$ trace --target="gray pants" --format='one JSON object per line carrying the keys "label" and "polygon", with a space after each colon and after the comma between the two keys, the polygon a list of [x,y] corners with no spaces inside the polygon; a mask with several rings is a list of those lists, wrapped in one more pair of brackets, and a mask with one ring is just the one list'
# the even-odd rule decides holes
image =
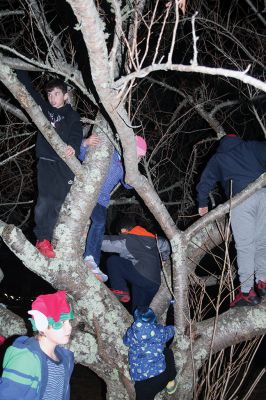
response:
{"label": "gray pants", "polygon": [[242,292],[248,292],[254,285],[254,273],[256,281],[266,279],[266,187],[256,192],[249,198],[233,209],[231,213],[231,225],[234,237],[237,253],[237,258],[239,278]]}

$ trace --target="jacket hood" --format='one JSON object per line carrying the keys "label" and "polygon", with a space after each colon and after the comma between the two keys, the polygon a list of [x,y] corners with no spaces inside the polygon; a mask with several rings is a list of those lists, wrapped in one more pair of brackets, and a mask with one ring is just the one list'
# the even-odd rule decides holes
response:
{"label": "jacket hood", "polygon": [[24,336],[20,336],[13,342],[13,346],[20,349],[28,347],[29,348],[32,350],[40,351],[38,341],[33,337]]}
{"label": "jacket hood", "polygon": [[222,138],[218,147],[217,152],[221,153],[223,152],[227,152],[231,150],[244,141],[239,137],[237,136],[226,136]]}
{"label": "jacket hood", "polygon": [[131,234],[141,236],[146,236],[155,238],[156,236],[142,227],[140,226],[135,226],[135,227],[125,233],[126,234]]}

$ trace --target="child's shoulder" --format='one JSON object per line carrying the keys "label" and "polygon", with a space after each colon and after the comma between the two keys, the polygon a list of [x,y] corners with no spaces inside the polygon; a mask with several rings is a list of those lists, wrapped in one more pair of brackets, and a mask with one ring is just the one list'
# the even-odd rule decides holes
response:
{"label": "child's shoulder", "polygon": [[13,344],[8,348],[5,354],[3,364],[4,368],[10,365],[10,366],[15,365],[17,370],[25,370],[25,368],[29,369],[36,370],[40,364],[38,357],[36,357],[36,352],[34,351],[35,347],[35,343],[36,339],[23,336],[15,340]]}

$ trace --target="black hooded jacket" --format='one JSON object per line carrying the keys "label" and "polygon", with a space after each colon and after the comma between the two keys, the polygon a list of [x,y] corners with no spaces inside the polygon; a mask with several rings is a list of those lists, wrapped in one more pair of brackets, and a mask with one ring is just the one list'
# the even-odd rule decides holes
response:
{"label": "black hooded jacket", "polygon": [[[17,77],[26,88],[35,101],[40,107],[43,113],[53,126],[60,137],[66,144],[71,146],[75,151],[76,158],[79,154],[80,146],[83,136],[79,113],[73,110],[70,104],[67,104],[59,109],[52,106],[49,102],[44,100],[40,94],[34,89],[27,71],[17,70]],[[36,146],[36,155],[39,159],[41,157],[55,160],[61,160],[57,153],[53,149],[42,134],[38,132]]]}
{"label": "black hooded jacket", "polygon": [[197,196],[199,207],[206,207],[208,204],[208,195],[214,188],[217,182],[221,183],[228,199],[230,196],[231,188],[232,186],[232,196],[240,192],[244,189],[251,183],[257,179],[260,175],[266,171],[266,141],[243,141],[240,137],[227,135],[221,140],[216,153],[212,156],[204,170],[197,188],[198,196]]}
{"label": "black hooded jacket", "polygon": [[158,238],[140,226],[136,226],[126,233],[118,235],[105,235],[102,244],[102,251],[107,252],[118,253],[121,257],[130,261],[138,272],[147,279],[159,285],[161,281],[161,260],[167,260],[170,255],[170,247],[169,243],[166,239],[159,237]]}

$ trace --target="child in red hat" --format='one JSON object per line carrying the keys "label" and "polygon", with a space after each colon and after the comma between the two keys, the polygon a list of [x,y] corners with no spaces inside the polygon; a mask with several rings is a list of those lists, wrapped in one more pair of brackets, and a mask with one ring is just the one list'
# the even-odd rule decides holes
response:
{"label": "child in red hat", "polygon": [[53,294],[43,295],[38,296],[32,304],[32,308],[28,313],[32,315],[30,319],[33,329],[37,334],[33,337],[22,336],[15,340],[12,346],[7,349],[3,363],[3,374],[0,380],[0,400],[70,400],[70,394],[69,382],[74,366],[74,360],[73,353],[60,346],[69,343],[72,328],[70,320],[74,318],[73,312],[67,300],[65,291],[59,291]]}

